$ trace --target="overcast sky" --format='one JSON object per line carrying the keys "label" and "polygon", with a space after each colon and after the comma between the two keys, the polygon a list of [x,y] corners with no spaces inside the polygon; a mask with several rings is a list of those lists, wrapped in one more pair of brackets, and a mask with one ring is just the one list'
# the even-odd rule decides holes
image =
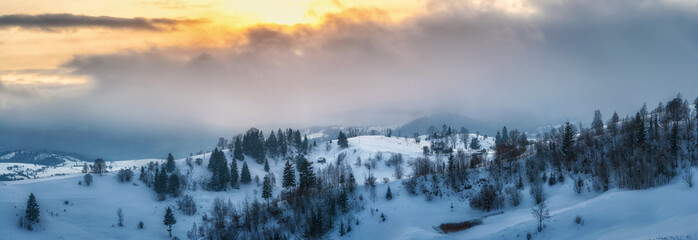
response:
{"label": "overcast sky", "polygon": [[[83,151],[75,146],[91,139],[139,139],[130,144],[146,147],[152,142],[200,134],[227,135],[251,126],[298,127],[321,125],[396,125],[431,113],[450,112],[525,129],[571,121],[588,121],[599,108],[607,119],[615,109],[622,115],[632,114],[646,102],[651,108],[681,92],[687,98],[696,98],[698,86],[698,4],[692,1],[627,0],[517,1],[424,1],[388,2],[360,1],[350,4],[339,1],[305,1],[293,2],[265,0],[266,7],[218,0],[197,5],[192,1],[122,1],[111,16],[107,10],[115,1],[103,1],[104,6],[87,9],[72,4],[38,11],[16,3],[0,9],[0,53],[0,88],[0,132],[6,135],[0,149],[27,146]],[[45,140],[26,140],[38,134]],[[139,7],[152,10],[129,11]]]}

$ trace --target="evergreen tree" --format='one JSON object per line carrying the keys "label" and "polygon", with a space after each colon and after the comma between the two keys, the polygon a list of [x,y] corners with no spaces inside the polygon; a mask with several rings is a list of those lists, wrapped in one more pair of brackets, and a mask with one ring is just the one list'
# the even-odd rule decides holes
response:
{"label": "evergreen tree", "polygon": [[227,161],[224,153],[216,149],[212,154],[210,160],[209,166],[213,167],[212,168],[212,175],[210,183],[211,190],[216,191],[220,191],[225,190],[227,186],[230,179],[230,172],[228,168]]}
{"label": "evergreen tree", "polygon": [[644,119],[639,112],[636,115],[635,120],[636,130],[636,142],[638,146],[643,146],[645,142],[646,138],[645,126]]}
{"label": "evergreen tree", "polygon": [[246,161],[244,161],[240,176],[240,182],[244,184],[247,184],[251,182],[251,175]]}
{"label": "evergreen tree", "polygon": [[176,166],[175,164],[173,155],[170,152],[167,157],[166,168],[167,172],[171,173],[172,172],[175,170]]}
{"label": "evergreen tree", "polygon": [[264,164],[264,171],[268,173],[270,171],[270,167],[268,162],[269,161],[265,159]]}
{"label": "evergreen tree", "polygon": [[509,139],[509,136],[508,131],[506,126],[504,126],[502,130],[502,143],[508,143]]}
{"label": "evergreen tree", "polygon": [[39,206],[34,194],[30,193],[25,212],[25,218],[32,223],[37,223],[41,220],[39,218],[40,214],[40,211]]}
{"label": "evergreen tree", "polygon": [[299,187],[302,189],[307,190],[315,186],[316,180],[314,171],[312,165],[312,163],[306,161],[303,165],[303,166],[299,174],[299,178],[300,182]]}
{"label": "evergreen tree", "polygon": [[348,142],[347,138],[343,132],[341,131],[340,130],[338,137],[337,144],[342,148],[347,148],[348,146]]}
{"label": "evergreen tree", "polygon": [[244,156],[242,143],[239,136],[237,137],[236,138],[234,144],[234,159],[236,160],[240,160],[240,161],[244,160]]}
{"label": "evergreen tree", "polygon": [[209,161],[207,167],[208,170],[213,171],[214,171],[215,166],[218,164],[217,161],[218,160],[217,157],[218,148],[214,148],[214,149],[210,155],[209,157]]}
{"label": "evergreen tree", "polygon": [[269,176],[268,174],[264,177],[263,181],[262,198],[263,198],[268,201],[272,196],[272,190],[271,181]]}
{"label": "evergreen tree", "polygon": [[304,138],[301,145],[302,151],[307,154],[307,152],[309,148],[309,142],[307,136],[308,135],[304,135]]}
{"label": "evergreen tree", "polygon": [[390,186],[388,186],[385,198],[388,200],[391,200],[393,196],[392,195]]}
{"label": "evergreen tree", "polygon": [[600,110],[595,110],[594,117],[592,123],[592,128],[593,128],[596,135],[600,135],[604,133],[604,127],[602,117]]}
{"label": "evergreen tree", "polygon": [[265,158],[264,139],[263,132],[255,128],[252,128],[247,131],[243,137],[242,146],[243,144],[243,153],[255,159],[257,163],[263,163]]}
{"label": "evergreen tree", "polygon": [[278,141],[274,132],[275,131],[272,131],[267,139],[265,144],[266,146],[266,148],[270,156],[274,156],[272,157],[278,156]]}
{"label": "evergreen tree", "polygon": [[352,193],[353,193],[357,185],[356,179],[355,178],[353,174],[353,172],[351,172],[347,181],[347,188],[351,194]]}
{"label": "evergreen tree", "polygon": [[288,189],[290,189],[296,186],[295,172],[292,165],[290,161],[286,161],[283,174],[282,187]]}
{"label": "evergreen tree", "polygon": [[278,129],[277,134],[278,151],[280,156],[286,156],[287,152],[287,145],[286,138],[284,135],[283,131],[280,129]]}
{"label": "evergreen tree", "polygon": [[671,132],[670,139],[671,149],[671,153],[674,157],[678,156],[679,146],[678,123],[675,122],[673,125]]}
{"label": "evergreen tree", "polygon": [[470,149],[477,150],[479,150],[481,146],[480,145],[478,137],[477,136],[473,138],[472,137],[470,144]]}
{"label": "evergreen tree", "polygon": [[164,168],[161,170],[157,167],[154,179],[154,189],[157,195],[159,200],[164,200],[167,192],[167,183],[168,179],[167,174]]}
{"label": "evergreen tree", "polygon": [[164,225],[168,226],[168,232],[170,237],[172,237],[172,226],[177,223],[177,222],[170,207],[167,207],[163,222],[164,224]]}
{"label": "evergreen tree", "polygon": [[297,150],[301,151],[303,149],[302,146],[302,142],[301,135],[299,130],[296,130],[293,135],[294,139],[294,144]]}
{"label": "evergreen tree", "polygon": [[239,187],[239,181],[240,179],[238,171],[237,164],[235,160],[234,159],[231,163],[230,170],[231,171],[230,178],[231,187],[238,189]]}
{"label": "evergreen tree", "polygon": [[169,176],[168,188],[167,192],[174,197],[176,197],[179,195],[180,191],[180,186],[178,174],[174,173],[176,174],[171,174],[170,178]]}
{"label": "evergreen tree", "polygon": [[612,136],[616,136],[618,133],[618,124],[620,120],[618,115],[615,111],[613,115],[607,125],[608,128],[612,135]]}
{"label": "evergreen tree", "polygon": [[565,124],[562,142],[562,153],[566,160],[571,160],[572,154],[572,148],[573,148],[575,132],[572,125],[571,125],[568,120]]}
{"label": "evergreen tree", "polygon": [[105,172],[106,172],[106,163],[103,159],[99,158],[93,162],[92,172],[95,173],[100,174],[100,175]]}
{"label": "evergreen tree", "polygon": [[343,213],[347,213],[348,211],[348,195],[346,191],[344,190],[342,190],[337,200],[337,204],[339,208]]}

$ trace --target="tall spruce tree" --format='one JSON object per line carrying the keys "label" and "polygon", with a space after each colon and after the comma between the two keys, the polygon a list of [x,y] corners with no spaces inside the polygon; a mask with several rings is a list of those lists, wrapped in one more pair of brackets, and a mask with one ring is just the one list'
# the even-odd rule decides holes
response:
{"label": "tall spruce tree", "polygon": [[170,207],[167,207],[163,222],[168,228],[168,232],[170,237],[172,237],[172,226],[177,223],[177,221]]}
{"label": "tall spruce tree", "polygon": [[499,131],[497,131],[495,138],[495,146],[500,146],[502,143],[502,139],[501,135]]}
{"label": "tall spruce tree", "polygon": [[272,196],[272,190],[271,181],[269,176],[267,173],[263,179],[263,185],[262,194],[262,198],[268,201]]}
{"label": "tall spruce tree", "polygon": [[239,136],[237,137],[236,138],[234,144],[234,159],[242,161],[243,160],[244,160],[243,146]]}
{"label": "tall spruce tree", "polygon": [[509,139],[509,136],[508,131],[506,126],[504,126],[502,130],[502,143],[508,143]]}
{"label": "tall spruce tree", "polygon": [[607,126],[612,135],[612,136],[616,136],[618,133],[618,124],[620,120],[618,115],[615,111],[608,123]]}
{"label": "tall spruce tree", "polygon": [[267,159],[265,159],[264,164],[264,171],[268,173],[269,173],[270,169],[270,167]]}
{"label": "tall spruce tree", "polygon": [[178,197],[180,192],[180,184],[178,174],[174,173],[176,174],[171,174],[168,181],[168,191],[167,189],[168,194],[169,194],[174,197]]}
{"label": "tall spruce tree", "polygon": [[244,161],[243,164],[240,176],[240,183],[247,184],[251,182],[251,175],[246,161]]}
{"label": "tall spruce tree", "polygon": [[347,148],[348,146],[348,142],[347,138],[343,132],[341,131],[340,130],[338,137],[337,144],[342,148]]}
{"label": "tall spruce tree", "polygon": [[469,147],[474,150],[479,150],[481,146],[479,142],[479,140],[477,136],[473,138],[472,137],[470,144],[470,146]]}
{"label": "tall spruce tree", "polygon": [[679,133],[678,127],[678,123],[675,122],[673,125],[671,132],[670,139],[671,154],[675,157],[678,156],[679,148],[679,136],[678,131]]}
{"label": "tall spruce tree", "polygon": [[39,219],[40,213],[40,211],[39,206],[34,194],[30,193],[27,203],[27,204],[25,212],[25,218],[32,223],[37,223],[41,220]]}
{"label": "tall spruce tree", "polygon": [[270,156],[274,157],[278,156],[278,141],[274,131],[272,131],[267,139],[265,144],[266,149]]}
{"label": "tall spruce tree", "polygon": [[573,127],[568,120],[565,124],[562,142],[562,153],[566,160],[571,160],[572,156],[572,152],[574,141],[575,132]]}
{"label": "tall spruce tree", "polygon": [[295,172],[292,164],[287,159],[284,169],[283,173],[282,186],[283,188],[288,189],[295,188],[296,184]]}
{"label": "tall spruce tree", "polygon": [[602,114],[601,114],[600,110],[595,110],[594,115],[594,117],[592,123],[592,128],[594,129],[594,133],[597,135],[600,135],[604,133],[604,126],[602,118]]}
{"label": "tall spruce tree", "polygon": [[175,170],[176,166],[175,164],[173,155],[170,153],[168,153],[166,165],[166,168],[167,172],[171,173],[172,172]]}
{"label": "tall spruce tree", "polygon": [[636,142],[638,146],[642,146],[645,144],[646,138],[646,134],[644,118],[639,112],[636,115],[635,119],[636,131],[635,138],[636,136]]}
{"label": "tall spruce tree", "polygon": [[300,182],[299,187],[304,190],[307,190],[315,186],[316,182],[316,179],[314,171],[312,165],[312,163],[310,162],[305,161],[301,169],[299,174],[299,178]]}
{"label": "tall spruce tree", "polygon": [[230,179],[231,187],[237,189],[239,189],[239,175],[236,161],[234,159],[231,163],[230,168],[231,173],[230,175]]}

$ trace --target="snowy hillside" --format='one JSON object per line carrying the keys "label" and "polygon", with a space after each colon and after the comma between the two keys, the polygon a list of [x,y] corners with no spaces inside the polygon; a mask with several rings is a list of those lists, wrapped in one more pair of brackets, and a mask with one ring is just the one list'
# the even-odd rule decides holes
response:
{"label": "snowy hillside", "polygon": [[[344,160],[351,166],[359,184],[357,194],[362,195],[364,205],[354,218],[362,224],[353,226],[353,230],[342,237],[337,231],[330,231],[326,237],[332,239],[525,239],[527,233],[533,233],[533,239],[686,239],[698,237],[698,207],[695,203],[698,193],[695,188],[689,188],[678,179],[665,186],[641,191],[613,190],[599,194],[586,187],[579,196],[572,189],[573,181],[569,180],[562,184],[544,187],[552,217],[546,224],[546,230],[540,233],[535,232],[535,222],[531,215],[531,207],[535,205],[528,192],[528,185],[523,191],[522,203],[515,207],[508,206],[502,209],[503,213],[485,218],[483,224],[464,231],[446,234],[437,231],[435,227],[442,223],[463,221],[478,218],[489,213],[469,208],[469,200],[479,186],[459,193],[445,192],[443,196],[428,200],[423,195],[410,195],[403,184],[408,179],[395,179],[392,167],[386,166],[385,161],[395,154],[401,154],[407,161],[423,156],[423,147],[431,145],[423,136],[418,144],[415,139],[379,136],[362,136],[348,139],[349,148],[339,148],[336,143],[319,143],[306,157],[318,171],[337,161],[338,156],[346,154]],[[151,162],[163,162],[162,158],[107,162],[110,173],[95,176],[91,186],[79,185],[78,181],[83,180],[82,165],[78,161],[74,165],[51,167],[27,164],[11,164],[26,169],[46,168],[34,179],[0,183],[0,215],[5,223],[0,224],[0,231],[9,239],[168,239],[166,228],[162,223],[166,207],[177,206],[175,197],[158,202],[154,192],[136,179],[131,182],[118,182],[114,171],[125,168],[135,169]],[[208,215],[215,198],[221,198],[236,204],[257,199],[261,201],[261,186],[254,181],[250,184],[241,184],[240,188],[217,192],[189,189],[183,193],[192,195],[197,204],[197,213],[191,216],[176,212],[177,224],[173,226],[173,235],[185,240],[194,222],[200,222],[204,215]],[[41,222],[35,225],[36,231],[27,231],[17,227],[17,221],[22,214],[28,193],[35,194],[41,207]],[[177,159],[176,164],[179,171],[193,181],[206,181],[212,174],[206,167],[210,153],[190,157],[203,159],[201,165],[188,166],[185,159]],[[270,172],[276,176],[273,189],[274,196],[280,194],[284,160],[270,158]],[[363,184],[370,170],[364,163],[369,160],[378,161],[370,171],[377,179],[377,198],[371,200],[369,190]],[[252,177],[262,177],[266,174],[262,165],[246,156]],[[482,169],[475,169],[469,177],[474,182],[488,174]],[[117,211],[120,207],[124,211],[124,227],[117,227]],[[483,148],[490,149],[494,144],[494,139],[480,137]],[[392,188],[393,200],[387,200],[383,197],[388,186]],[[581,216],[585,224],[573,223],[575,216]],[[225,150],[228,161],[232,161],[232,152]],[[363,165],[354,165],[359,157],[364,161]],[[143,230],[136,227],[141,221],[145,224]],[[431,155],[431,161],[444,157]],[[325,158],[327,163],[318,163],[319,158]],[[463,149],[467,154],[478,151]],[[457,148],[462,148],[462,142],[456,142]],[[408,166],[406,175],[413,174]],[[380,217],[381,213],[387,218],[384,222]],[[382,178],[389,178],[385,184]]]}

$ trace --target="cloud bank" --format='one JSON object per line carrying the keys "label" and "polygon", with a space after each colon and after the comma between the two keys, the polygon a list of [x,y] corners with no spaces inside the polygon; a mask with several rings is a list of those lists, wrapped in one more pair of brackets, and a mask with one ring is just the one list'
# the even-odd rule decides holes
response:
{"label": "cloud bank", "polygon": [[645,101],[651,106],[680,92],[691,98],[696,94],[685,90],[698,88],[696,61],[698,57],[698,17],[694,8],[658,1],[573,1],[531,1],[525,7],[535,9],[534,14],[519,14],[515,11],[500,11],[495,8],[443,1],[429,2],[427,11],[400,21],[392,21],[380,9],[346,9],[341,12],[326,15],[321,23],[314,25],[256,25],[231,38],[228,48],[155,48],[145,51],[128,51],[112,54],[77,56],[63,66],[76,71],[70,73],[89,77],[94,85],[93,90],[76,97],[26,106],[11,116],[1,117],[8,122],[17,123],[40,116],[71,116],[51,118],[53,125],[116,129],[158,129],[153,131],[176,132],[182,129],[216,132],[223,136],[250,126],[282,127],[333,124],[363,125],[370,124],[400,124],[417,117],[445,111],[461,113],[472,118],[522,129],[530,129],[567,120],[582,121],[592,118],[594,109],[600,109],[606,118],[616,109],[621,115],[632,114]]}
{"label": "cloud bank", "polygon": [[58,29],[75,28],[99,28],[122,29],[140,30],[149,31],[157,31],[174,30],[178,26],[196,24],[203,20],[178,19],[160,18],[124,18],[105,16],[96,16],[76,15],[65,13],[60,14],[50,14],[28,15],[24,14],[0,15],[0,28],[17,27],[25,29],[36,29],[46,31],[54,31]]}

